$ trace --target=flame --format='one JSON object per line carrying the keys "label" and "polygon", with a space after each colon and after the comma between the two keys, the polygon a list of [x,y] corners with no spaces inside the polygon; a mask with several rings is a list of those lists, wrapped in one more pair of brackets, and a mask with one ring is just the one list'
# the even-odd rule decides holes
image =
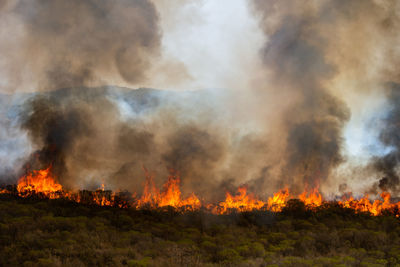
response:
{"label": "flame", "polygon": [[163,186],[162,193],[157,189],[154,182],[153,176],[149,174],[147,170],[145,170],[146,174],[146,180],[144,190],[142,196],[139,200],[137,206],[138,208],[147,207],[153,208],[170,206],[178,209],[182,208],[186,209],[193,210],[197,209],[201,207],[201,202],[193,192],[188,198],[184,199],[181,198],[180,184],[180,180],[179,175],[175,174],[170,174],[166,182]]}
{"label": "flame", "polygon": [[[266,203],[261,200],[255,199],[252,194],[247,194],[247,187],[239,187],[238,190],[239,194],[233,197],[228,191],[226,194],[226,198],[224,202],[220,202],[216,207],[211,204],[206,207],[216,214],[224,214],[230,212],[231,210],[246,211],[265,209],[265,208],[273,212],[280,212],[286,206],[289,199],[297,198],[305,204],[308,209],[313,209],[322,205],[324,201],[322,195],[316,187],[310,191],[306,190],[298,196],[291,195],[287,188],[279,190],[278,192],[274,193],[272,197],[269,197],[267,203]],[[367,195],[357,201],[351,197],[338,202],[341,206],[353,209],[358,212],[368,212],[376,216],[382,214],[383,211],[388,210],[397,214],[400,209],[400,202],[396,203],[390,203],[391,195],[387,192],[383,192],[381,195],[382,201],[378,199],[373,202],[370,201]]]}
{"label": "flame", "polygon": [[58,193],[62,192],[62,186],[56,181],[51,172],[51,165],[47,169],[39,170],[34,170],[26,175],[21,177],[18,182],[17,189],[21,196],[26,196],[31,195],[36,193],[40,193],[51,199],[58,198]]}
{"label": "flame", "polygon": [[157,203],[159,202],[159,192],[154,183],[154,181],[153,176],[149,174],[147,170],[145,168],[146,178],[145,185],[142,196],[138,201],[138,205],[136,206],[141,207],[148,206],[153,208],[157,207]]}
{"label": "flame", "polygon": [[[202,204],[197,196],[193,193],[183,200],[180,189],[180,178],[177,172],[171,171],[161,191],[157,188],[154,182],[154,177],[144,168],[146,178],[143,193],[139,199],[135,192],[129,200],[122,200],[118,194],[105,189],[104,183],[102,183],[100,188],[93,192],[85,190],[77,192],[63,190],[62,185],[58,183],[56,178],[52,172],[51,164],[48,168],[40,170],[33,170],[20,178],[17,185],[17,194],[22,197],[26,197],[36,195],[52,199],[59,198],[63,198],[82,203],[103,206],[132,207],[140,209],[145,207],[154,209],[169,206],[182,211],[192,210],[197,210],[201,208]],[[305,190],[299,196],[291,195],[288,188],[282,189],[275,193],[265,201],[257,198],[252,194],[247,192],[247,187],[242,186],[237,189],[236,195],[226,192],[226,199],[216,205],[210,204],[204,206],[205,209],[215,214],[225,214],[235,210],[241,212],[257,210],[269,210],[273,212],[280,212],[286,206],[289,199],[296,198],[303,202],[307,208],[312,209],[321,206],[324,202],[323,198],[317,187],[310,190]],[[388,211],[399,217],[400,213],[400,202],[395,203],[391,203],[391,196],[389,192],[382,192],[379,199],[371,201],[367,195],[359,199],[354,199],[351,194],[342,197],[341,201],[336,202],[342,207],[352,209],[358,212],[368,212],[376,216]],[[0,194],[12,194],[13,191],[0,188]]]}
{"label": "flame", "polygon": [[113,202],[114,196],[115,195],[111,195],[109,196],[103,193],[105,192],[104,189],[99,189],[97,190],[96,190],[93,196],[93,200],[97,205],[102,206],[112,206],[114,201]]}
{"label": "flame", "polygon": [[[101,206],[113,206],[115,198],[115,194],[105,191],[105,188],[104,183],[102,183],[100,188],[96,190],[96,191],[92,193],[92,199],[95,204]],[[79,200],[81,199],[79,196]]]}
{"label": "flame", "polygon": [[368,212],[376,216],[380,214],[385,210],[400,210],[400,202],[395,203],[391,203],[391,194],[387,192],[382,192],[381,195],[382,201],[378,199],[371,202],[368,195],[367,195],[360,199],[356,201],[351,195],[349,198],[345,198],[338,203],[344,207],[353,209],[357,211],[364,212]]}
{"label": "flame", "polygon": [[281,211],[284,206],[285,206],[288,199],[289,199],[290,193],[289,195],[289,191],[286,187],[286,189],[283,189],[274,194],[273,197],[269,197],[268,200],[268,206],[269,210],[276,212]]}
{"label": "flame", "polygon": [[5,189],[0,189],[0,194],[10,194],[11,192],[9,190]]}
{"label": "flame", "polygon": [[299,199],[304,202],[305,205],[316,207],[321,206],[322,202],[322,196],[319,192],[317,188],[315,188],[311,191],[313,192],[307,192],[306,190],[301,194],[299,195]]}
{"label": "flame", "polygon": [[238,193],[236,196],[232,196],[229,192],[226,192],[226,200],[223,202],[219,203],[219,205],[213,209],[214,214],[215,213],[223,214],[233,209],[243,212],[244,211],[251,211],[255,209],[260,209],[264,207],[266,203],[262,201],[257,199],[251,194],[247,194],[247,188],[243,186],[238,188]]}

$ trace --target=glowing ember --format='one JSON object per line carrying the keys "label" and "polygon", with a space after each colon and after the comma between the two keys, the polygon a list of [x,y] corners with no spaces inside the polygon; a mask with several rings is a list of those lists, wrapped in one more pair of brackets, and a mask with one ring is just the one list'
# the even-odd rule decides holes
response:
{"label": "glowing ember", "polygon": [[7,194],[12,193],[6,189],[0,189],[0,194]]}

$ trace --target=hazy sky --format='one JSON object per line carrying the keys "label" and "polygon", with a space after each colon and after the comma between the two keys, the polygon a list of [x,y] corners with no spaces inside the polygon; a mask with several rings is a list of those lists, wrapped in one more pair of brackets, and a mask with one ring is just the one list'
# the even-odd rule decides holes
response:
{"label": "hazy sky", "polygon": [[247,0],[222,0],[218,1],[208,0],[200,1],[186,1],[184,5],[170,7],[169,1],[155,1],[160,14],[160,21],[163,34],[162,38],[163,54],[165,58],[182,62],[187,72],[187,79],[180,84],[164,85],[156,80],[151,86],[156,87],[164,87],[177,90],[212,88],[238,88],[250,86],[249,79],[253,78],[260,60],[259,53],[264,41],[264,36],[258,25],[257,18],[251,13]]}

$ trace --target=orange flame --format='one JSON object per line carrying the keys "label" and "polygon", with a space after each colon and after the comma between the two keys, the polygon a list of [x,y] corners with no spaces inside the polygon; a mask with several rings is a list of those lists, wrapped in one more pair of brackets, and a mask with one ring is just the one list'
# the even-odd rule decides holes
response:
{"label": "orange flame", "polygon": [[[180,189],[180,178],[177,172],[171,172],[161,191],[155,186],[153,176],[144,168],[146,178],[142,196],[137,200],[135,192],[129,202],[125,202],[116,196],[117,194],[105,189],[105,185],[101,183],[101,188],[93,192],[87,191],[72,192],[63,190],[62,185],[58,183],[51,170],[51,166],[42,170],[34,170],[20,178],[17,185],[17,191],[19,196],[26,197],[37,194],[51,199],[58,198],[66,198],[77,202],[93,204],[104,206],[114,206],[123,207],[132,206],[136,208],[157,208],[169,206],[181,210],[198,210],[202,205],[198,197],[193,193],[183,200]],[[225,214],[235,210],[241,212],[256,210],[269,210],[273,212],[279,212],[286,206],[289,199],[294,198],[287,188],[278,191],[265,202],[248,193],[247,187],[242,186],[237,189],[238,193],[235,196],[227,191],[225,200],[216,205],[212,204],[206,205],[205,208],[215,214]],[[337,203],[344,208],[350,208],[358,212],[368,212],[376,216],[381,214],[387,210],[399,217],[400,206],[400,202],[395,203],[391,203],[391,195],[387,192],[382,192],[381,195],[382,200],[377,199],[372,202],[367,195],[359,199],[354,199],[351,195],[343,198]],[[296,197],[301,201],[311,210],[322,205],[324,201],[316,186],[314,189],[305,191]],[[0,188],[0,194],[12,194],[12,191]]]}
{"label": "orange flame", "polygon": [[286,189],[283,189],[274,194],[273,197],[269,197],[268,200],[268,209],[275,212],[281,211],[284,206],[285,206],[287,201],[289,198],[289,191],[286,187]]}
{"label": "orange flame", "polygon": [[383,198],[383,203],[382,201],[378,199],[371,203],[367,195],[362,198],[358,200],[356,200],[352,197],[347,198],[349,199],[344,199],[341,201],[338,203],[344,207],[353,209],[357,211],[364,212],[368,212],[374,215],[379,215],[385,210],[400,209],[400,202],[395,203],[391,203],[390,198],[391,200],[391,196],[390,193],[386,192],[382,192],[381,195],[382,200]]}
{"label": "orange flame", "polygon": [[308,193],[306,190],[301,194],[299,195],[299,199],[304,202],[305,205],[316,207],[321,206],[322,202],[322,196],[319,192],[317,188],[314,188],[312,192]]}
{"label": "orange flame", "polygon": [[235,196],[232,196],[228,191],[226,194],[226,200],[223,202],[219,203],[219,205],[213,209],[213,212],[223,214],[229,212],[229,210],[234,209],[242,212],[245,211],[251,211],[255,209],[260,209],[264,207],[266,203],[262,201],[257,199],[251,194],[247,194],[247,188],[243,186],[238,188],[238,192],[239,194]]}
{"label": "orange flame", "polygon": [[142,196],[139,200],[137,205],[138,209],[146,206],[152,208],[163,207],[170,206],[176,208],[183,208],[191,210],[197,209],[201,207],[200,201],[193,192],[188,198],[184,199],[181,198],[180,183],[180,179],[178,175],[171,174],[168,178],[167,182],[163,185],[163,191],[161,192],[157,189],[154,183],[153,176],[148,173],[145,168],[146,176],[146,180],[144,190]]}
{"label": "orange flame", "polygon": [[11,192],[9,190],[5,189],[0,189],[0,194],[10,194]]}
{"label": "orange flame", "polygon": [[21,177],[18,182],[17,189],[20,195],[23,196],[31,195],[36,193],[40,193],[44,194],[47,198],[58,198],[58,194],[63,190],[61,184],[57,183],[52,175],[51,170],[51,165],[47,169],[39,170],[34,170],[26,175]]}

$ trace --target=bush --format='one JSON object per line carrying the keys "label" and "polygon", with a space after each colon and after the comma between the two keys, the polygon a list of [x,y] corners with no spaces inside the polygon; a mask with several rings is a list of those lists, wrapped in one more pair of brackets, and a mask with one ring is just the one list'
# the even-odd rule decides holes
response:
{"label": "bush", "polygon": [[240,261],[242,259],[238,252],[233,249],[229,248],[225,249],[224,249],[218,252],[218,261],[220,261],[226,263],[236,263]]}
{"label": "bush", "polygon": [[0,266],[177,266],[261,265],[294,266],[394,266],[400,264],[400,221],[388,215],[374,217],[364,214],[357,214],[350,210],[328,205],[312,212],[305,210],[303,205],[297,201],[293,201],[284,212],[272,215],[268,212],[240,213],[221,216],[206,214],[187,213],[181,214],[169,209],[162,211],[140,211],[107,207],[87,206],[75,203],[49,200],[0,199]]}
{"label": "bush", "polygon": [[131,267],[145,267],[150,265],[152,260],[150,257],[145,257],[140,260],[129,260],[127,261],[127,265]]}

